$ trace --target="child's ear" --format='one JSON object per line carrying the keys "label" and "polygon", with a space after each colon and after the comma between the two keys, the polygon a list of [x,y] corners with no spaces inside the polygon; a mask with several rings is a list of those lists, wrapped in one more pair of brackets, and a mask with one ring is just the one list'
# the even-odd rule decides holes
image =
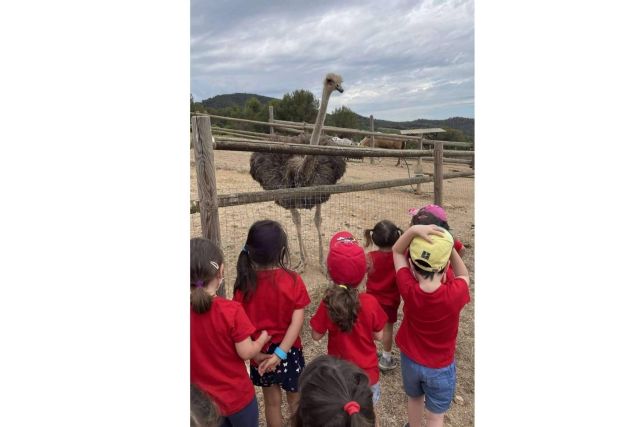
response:
{"label": "child's ear", "polygon": [[217,274],[217,277],[222,278],[220,279],[224,278],[224,263],[220,264],[220,268]]}

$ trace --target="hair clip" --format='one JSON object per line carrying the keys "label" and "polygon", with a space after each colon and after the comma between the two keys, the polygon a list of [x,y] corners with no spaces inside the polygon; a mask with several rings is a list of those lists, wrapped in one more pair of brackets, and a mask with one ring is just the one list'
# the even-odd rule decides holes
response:
{"label": "hair clip", "polygon": [[360,405],[357,402],[353,401],[349,401],[344,405],[343,410],[348,413],[349,417],[350,416],[356,413],[359,413],[360,409]]}
{"label": "hair clip", "polygon": [[245,244],[242,249],[241,251],[247,253],[248,255],[248,249],[246,244]]}
{"label": "hair clip", "polygon": [[218,270],[219,270],[219,265],[214,261],[210,261],[210,264],[215,268]]}
{"label": "hair clip", "polygon": [[341,285],[337,285],[340,287],[346,289],[348,289],[346,285],[342,284],[339,284]]}

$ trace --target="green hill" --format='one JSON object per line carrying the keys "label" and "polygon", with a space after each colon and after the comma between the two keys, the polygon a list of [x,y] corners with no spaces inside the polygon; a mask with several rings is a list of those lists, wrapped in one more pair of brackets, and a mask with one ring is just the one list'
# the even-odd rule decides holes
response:
{"label": "green hill", "polygon": [[254,94],[242,93],[235,93],[231,94],[218,95],[201,101],[204,106],[208,108],[218,109],[236,106],[243,107],[247,100],[253,97],[257,98],[261,104],[266,104],[272,100],[278,99]]}
{"label": "green hill", "polygon": [[[474,141],[474,126],[475,120],[472,118],[452,117],[442,120],[419,119],[411,121],[398,122],[379,119],[375,119],[375,128],[379,130],[383,129],[387,132],[395,130],[401,130],[405,129],[439,127],[448,130],[447,134],[440,134],[436,136],[440,139],[453,140],[463,140]],[[256,98],[263,106],[274,100],[280,101],[280,99],[255,94],[243,93],[217,95],[200,102],[205,108],[213,110],[219,110],[236,107],[242,109],[247,101],[252,98]],[[359,129],[368,130],[370,126],[368,117],[362,116],[356,113],[357,119],[357,126]],[[228,113],[228,111],[217,111],[224,115]],[[463,138],[459,133],[460,131],[464,136]]]}

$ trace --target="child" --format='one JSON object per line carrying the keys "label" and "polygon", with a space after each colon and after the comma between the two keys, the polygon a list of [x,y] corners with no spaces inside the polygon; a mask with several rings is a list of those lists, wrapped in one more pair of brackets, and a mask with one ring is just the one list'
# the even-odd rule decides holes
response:
{"label": "child", "polygon": [[250,366],[250,375],[254,385],[262,387],[265,405],[265,415],[268,427],[280,427],[283,421],[281,411],[282,394],[280,388],[286,391],[290,414],[294,413],[299,399],[298,390],[298,379],[305,365],[300,334],[304,318],[304,309],[310,302],[305,284],[300,276],[287,268],[285,264],[288,260],[288,247],[286,233],[277,221],[263,220],[253,224],[249,230],[246,243],[237,260],[237,275],[234,287],[234,300],[241,302],[250,320],[260,329],[266,329],[271,336],[271,340]]}
{"label": "child", "polygon": [[[398,287],[404,302],[404,317],[396,337],[396,343],[401,352],[401,366],[404,388],[408,398],[409,426],[420,427],[423,403],[426,409],[428,426],[442,426],[444,422],[444,413],[448,410],[455,391],[456,370],[454,358],[460,311],[470,301],[469,286],[469,274],[458,253],[453,250],[453,239],[449,232],[434,225],[413,225],[401,236],[393,247],[393,252]],[[456,276],[451,281],[445,272],[450,263]],[[404,254],[408,247],[410,258],[408,262]]]}
{"label": "child", "polygon": [[[431,205],[427,205],[421,208],[413,208],[409,210],[409,214],[412,216],[411,225],[421,224],[426,225],[433,224],[445,229],[450,232],[450,227],[447,221],[447,214],[445,210],[438,205],[432,204]],[[454,238],[454,248],[462,258],[465,248],[460,240]]]}
{"label": "child", "polygon": [[374,296],[387,316],[388,320],[384,327],[382,340],[383,350],[378,366],[383,371],[395,369],[398,365],[391,355],[391,351],[393,336],[393,327],[397,319],[397,312],[400,302],[400,295],[396,285],[394,264],[391,248],[402,233],[401,229],[387,219],[377,223],[374,228],[365,230],[366,247],[371,246],[372,242],[377,246],[378,250],[370,251],[367,255],[368,270],[366,288],[366,292]]}
{"label": "child", "polygon": [[357,288],[366,273],[366,261],[364,251],[349,232],[342,231],[332,237],[327,258],[327,269],[332,282],[310,323],[312,330],[312,338],[316,341],[320,340],[328,330],[329,334],[328,343],[328,354],[353,362],[368,374],[373,395],[374,406],[380,398],[379,370],[374,339],[381,340],[383,328],[388,318],[374,297],[365,293],[359,294]]}
{"label": "child", "polygon": [[344,426],[361,427],[373,427],[375,423],[375,416],[372,400],[372,393],[368,385],[367,375],[360,369],[351,363],[326,355],[315,358],[307,367],[300,378],[300,392],[301,396],[299,406],[291,421],[293,427],[340,427]]}
{"label": "child", "polygon": [[216,406],[206,394],[192,383],[190,386],[190,427],[219,427],[219,420]]}
{"label": "child", "polygon": [[270,337],[263,330],[254,342],[251,337],[256,330],[240,304],[214,295],[223,280],[224,268],[222,251],[210,240],[195,237],[190,243],[191,261],[190,276],[191,302],[190,327],[191,355],[191,383],[196,385],[213,399],[219,408],[224,426],[258,427],[258,407],[253,387],[247,375],[244,361],[255,357]]}

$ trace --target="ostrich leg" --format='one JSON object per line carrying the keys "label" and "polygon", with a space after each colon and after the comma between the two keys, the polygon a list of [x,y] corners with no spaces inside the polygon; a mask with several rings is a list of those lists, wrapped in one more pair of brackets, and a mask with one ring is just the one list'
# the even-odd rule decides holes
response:
{"label": "ostrich leg", "polygon": [[319,263],[323,271],[325,268],[325,263],[323,255],[323,247],[321,227],[322,223],[321,210],[321,204],[317,204],[315,208],[315,212],[314,221],[318,233],[319,255]]}
{"label": "ostrich leg", "polygon": [[294,208],[290,209],[293,221],[296,227],[297,236],[300,248],[300,262],[294,269],[301,273],[304,269],[306,265],[306,254],[302,238],[301,223],[301,218],[300,214],[298,210]]}

